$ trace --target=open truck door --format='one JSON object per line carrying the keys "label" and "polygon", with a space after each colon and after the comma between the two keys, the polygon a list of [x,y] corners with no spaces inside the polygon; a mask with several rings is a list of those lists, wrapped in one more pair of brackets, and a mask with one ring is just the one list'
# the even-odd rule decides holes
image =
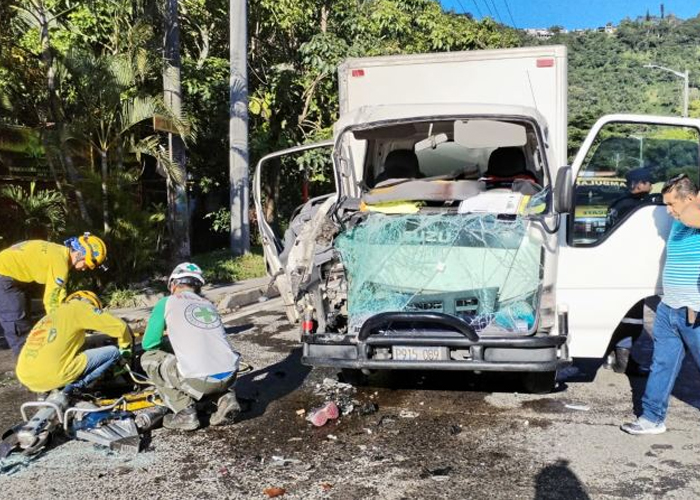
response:
{"label": "open truck door", "polygon": [[[572,357],[601,358],[617,339],[611,337],[621,324],[641,324],[641,318],[631,317],[641,312],[644,299],[661,293],[666,240],[672,221],[663,204],[661,190],[665,181],[684,172],[697,184],[700,172],[700,120],[683,118],[639,115],[607,115],[598,120],[585,140],[572,165],[572,206],[568,208],[566,231],[561,231],[557,286],[557,302],[569,310],[570,352]],[[635,185],[635,179],[643,179],[644,185]]]}
{"label": "open truck door", "polygon": [[[319,201],[335,194],[335,190],[330,194],[326,192],[311,192],[311,200],[301,199],[302,195],[309,196],[308,182],[314,182],[314,176],[331,180],[324,185],[335,186],[335,177],[332,167],[331,151],[333,146],[333,140],[299,146],[279,151],[265,156],[257,163],[254,180],[254,201],[258,226],[268,272],[275,284],[283,301],[288,319],[294,323],[299,321],[299,314],[295,306],[296,297],[292,282],[292,272],[304,274],[305,270],[296,266],[292,271],[286,265],[292,246],[296,243],[292,227],[294,218],[298,216],[307,205],[311,206]],[[288,220],[281,220],[277,213],[278,226],[287,231],[284,239],[277,235],[266,215],[262,185],[263,172],[274,162],[280,170],[279,175],[300,174],[299,201],[303,203],[293,212]],[[298,163],[305,155],[308,162]],[[315,149],[317,154],[310,158]],[[281,197],[273,193],[270,195]]]}

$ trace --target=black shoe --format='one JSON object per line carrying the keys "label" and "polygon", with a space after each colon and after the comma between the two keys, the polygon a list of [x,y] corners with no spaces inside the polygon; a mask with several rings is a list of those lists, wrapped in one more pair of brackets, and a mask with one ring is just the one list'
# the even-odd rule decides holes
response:
{"label": "black shoe", "polygon": [[166,428],[175,430],[192,431],[200,427],[200,424],[195,407],[189,407],[174,414],[166,415],[163,419],[163,426]]}
{"label": "black shoe", "polygon": [[220,397],[217,403],[217,411],[211,415],[210,422],[210,426],[218,426],[233,423],[235,419],[241,411],[241,407],[237,400],[236,396],[234,392],[228,392]]}

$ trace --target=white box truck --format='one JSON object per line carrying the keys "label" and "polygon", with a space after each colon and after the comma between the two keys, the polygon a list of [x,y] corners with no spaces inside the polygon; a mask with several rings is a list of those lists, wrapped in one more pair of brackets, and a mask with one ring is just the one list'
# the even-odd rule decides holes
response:
{"label": "white box truck", "polygon": [[[257,165],[254,195],[267,266],[281,294],[290,321],[300,324],[304,364],[341,368],[349,380],[372,370],[427,369],[522,372],[526,389],[539,392],[553,389],[557,371],[576,357],[602,358],[619,337],[640,326],[644,299],[660,294],[664,241],[671,222],[658,194],[664,180],[683,171],[697,181],[700,120],[634,115],[609,115],[597,121],[571,166],[567,166],[567,52],[563,45],[528,48],[350,59],[339,67],[340,116],[331,141],[292,148],[263,157]],[[261,169],[280,156],[305,154],[312,148],[329,148],[334,171],[335,191],[310,200],[299,209],[282,239],[262,216]],[[635,178],[652,178],[642,186]]]}

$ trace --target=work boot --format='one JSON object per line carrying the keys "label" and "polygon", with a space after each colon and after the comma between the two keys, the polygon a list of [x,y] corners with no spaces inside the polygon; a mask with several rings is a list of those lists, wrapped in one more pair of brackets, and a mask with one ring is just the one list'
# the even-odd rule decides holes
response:
{"label": "work boot", "polygon": [[163,419],[163,426],[166,428],[176,430],[191,431],[195,430],[201,425],[197,416],[196,408],[192,406],[173,414],[166,415]]}
{"label": "work boot", "polygon": [[218,399],[216,412],[211,415],[210,422],[210,426],[219,426],[233,423],[235,419],[241,411],[241,408],[234,392],[227,392]]}

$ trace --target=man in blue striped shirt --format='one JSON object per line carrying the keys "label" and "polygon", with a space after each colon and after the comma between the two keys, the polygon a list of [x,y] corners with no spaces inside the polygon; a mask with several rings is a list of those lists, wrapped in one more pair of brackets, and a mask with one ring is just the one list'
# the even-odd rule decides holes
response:
{"label": "man in blue striped shirt", "polygon": [[687,349],[700,366],[700,319],[697,314],[700,309],[700,207],[697,187],[687,175],[681,174],[669,180],[662,189],[663,200],[669,214],[675,218],[666,245],[666,260],[663,272],[663,297],[658,307],[653,328],[654,348],[651,370],[642,400],[642,414],[635,422],[622,424],[621,429],[631,434],[659,434],[666,431],[665,418],[671,393]]}

